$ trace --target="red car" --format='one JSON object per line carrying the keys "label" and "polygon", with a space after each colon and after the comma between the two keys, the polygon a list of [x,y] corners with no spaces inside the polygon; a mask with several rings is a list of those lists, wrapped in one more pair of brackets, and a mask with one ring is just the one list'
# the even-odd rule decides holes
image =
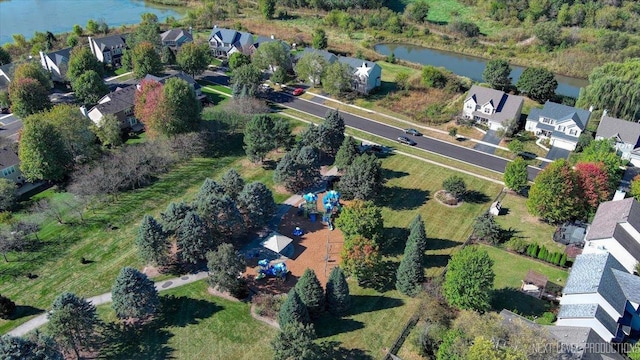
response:
{"label": "red car", "polygon": [[304,93],[304,89],[302,88],[297,88],[292,92],[292,95],[297,96],[298,96]]}

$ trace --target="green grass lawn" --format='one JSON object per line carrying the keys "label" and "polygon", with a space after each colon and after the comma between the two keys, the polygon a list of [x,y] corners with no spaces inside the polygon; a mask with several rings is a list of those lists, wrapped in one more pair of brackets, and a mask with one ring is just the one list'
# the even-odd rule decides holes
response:
{"label": "green grass lawn", "polygon": [[208,98],[210,104],[214,106],[220,105],[227,101],[229,97],[219,93],[218,91],[215,91],[213,87],[207,86],[203,86],[201,89],[203,94],[205,94]]}
{"label": "green grass lawn", "polygon": [[232,92],[230,88],[225,86],[208,82],[204,80],[199,80],[199,82],[202,86],[203,93],[205,91],[211,92],[211,89],[214,89],[220,92],[230,95],[232,94]]}
{"label": "green grass lawn", "polygon": [[509,193],[501,201],[502,208],[506,210],[506,215],[502,215],[495,218],[497,223],[504,229],[512,229],[516,232],[512,236],[521,238],[530,243],[537,243],[553,251],[564,251],[565,247],[564,245],[554,242],[552,237],[556,228],[549,224],[542,222],[536,217],[529,214],[526,205],[526,198]]}
{"label": "green grass lawn", "polygon": [[[117,342],[118,346],[107,346],[101,353],[101,358],[118,359],[149,359],[153,358],[190,359],[221,359],[236,360],[270,359],[273,355],[269,344],[277,330],[251,317],[248,303],[235,302],[212,296],[207,293],[207,282],[200,281],[161,293],[161,302],[164,314],[158,317],[156,325],[151,324],[135,335],[124,331],[109,330],[106,335]],[[115,321],[115,314],[109,304],[98,307],[99,313],[104,320],[111,322]]]}

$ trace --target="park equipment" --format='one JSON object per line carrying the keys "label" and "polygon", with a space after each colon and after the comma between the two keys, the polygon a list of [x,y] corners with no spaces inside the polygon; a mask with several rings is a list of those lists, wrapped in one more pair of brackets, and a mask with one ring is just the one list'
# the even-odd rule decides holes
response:
{"label": "park equipment", "polygon": [[257,280],[262,279],[268,276],[270,276],[285,280],[288,272],[286,265],[284,262],[273,263],[272,265],[268,259],[263,259],[257,262],[260,268],[256,277]]}
{"label": "park equipment", "polygon": [[314,193],[308,193],[302,196],[305,201],[304,206],[305,216],[307,216],[312,213],[316,212],[317,206],[316,207],[317,201],[317,195]]}
{"label": "park equipment", "polygon": [[336,212],[340,210],[340,203],[339,205],[340,193],[334,190],[329,190],[325,195],[323,199],[323,205],[325,209],[325,213],[323,216],[323,222],[326,222],[328,225],[330,230],[334,229],[332,222],[332,215]]}

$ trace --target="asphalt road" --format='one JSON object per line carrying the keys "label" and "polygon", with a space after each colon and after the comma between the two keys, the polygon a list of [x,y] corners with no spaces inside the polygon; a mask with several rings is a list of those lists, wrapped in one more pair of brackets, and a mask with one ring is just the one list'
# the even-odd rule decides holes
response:
{"label": "asphalt road", "polygon": [[[461,161],[469,163],[488,169],[503,173],[509,161],[505,159],[482,152],[424,136],[418,137],[410,137],[417,143],[416,147],[455,159]],[[380,123],[358,116],[342,112],[342,116],[346,125],[379,136],[396,141],[398,136],[404,135],[401,129]],[[286,105],[303,112],[318,116],[323,117],[330,108],[326,106],[302,99],[294,97],[288,93],[282,92],[273,92],[267,95],[267,98],[275,103]],[[228,85],[229,81],[228,77],[218,73],[207,72],[204,79],[224,85]],[[532,167],[528,167],[528,174],[529,180],[533,180],[537,175],[540,170]]]}

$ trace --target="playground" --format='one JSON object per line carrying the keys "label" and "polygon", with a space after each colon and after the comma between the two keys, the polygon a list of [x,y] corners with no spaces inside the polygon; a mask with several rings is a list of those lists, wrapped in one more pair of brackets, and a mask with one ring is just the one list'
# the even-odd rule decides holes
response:
{"label": "playground", "polygon": [[[289,257],[281,256],[259,266],[259,261],[264,259],[257,257],[247,259],[247,276],[250,287],[264,293],[280,293],[288,291],[307,268],[313,269],[321,283],[325,284],[332,268],[338,265],[344,241],[342,233],[338,229],[330,230],[329,223],[327,216],[327,212],[334,213],[340,196],[335,192],[325,192],[316,195],[315,199],[306,195],[284,215],[278,227],[279,233],[293,240],[286,252]],[[288,273],[285,278],[279,277],[279,273],[280,262],[284,262]],[[302,230],[302,235],[294,235],[295,230]],[[266,272],[265,276],[259,275],[259,271]]]}

